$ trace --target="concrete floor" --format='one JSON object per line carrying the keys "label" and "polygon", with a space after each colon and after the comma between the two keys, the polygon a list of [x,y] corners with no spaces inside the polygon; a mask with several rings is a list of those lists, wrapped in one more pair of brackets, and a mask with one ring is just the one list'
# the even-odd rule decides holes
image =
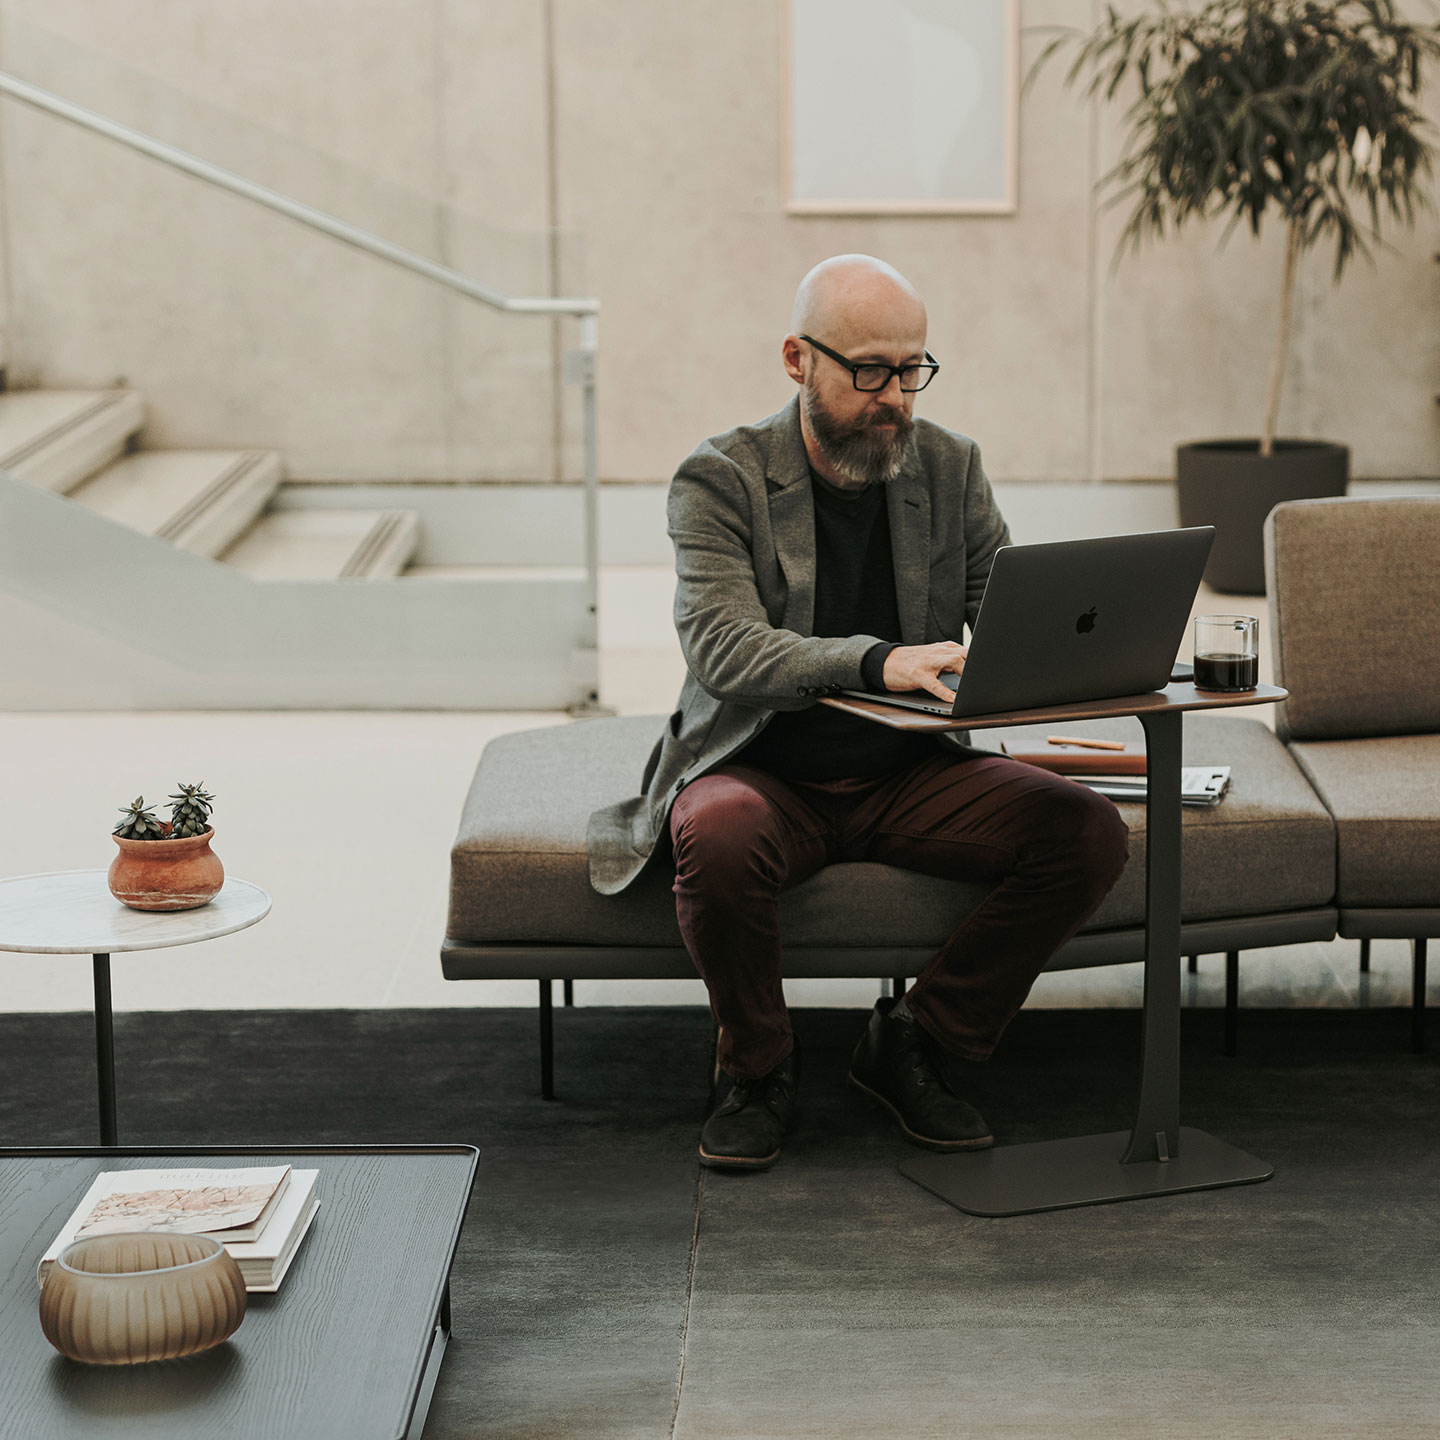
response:
{"label": "concrete floor", "polygon": [[[275,898],[271,916],[248,931],[194,946],[117,957],[113,968],[116,1009],[533,1005],[532,982],[448,983],[441,977],[437,950],[444,932],[449,849],[476,759],[487,740],[511,730],[567,723],[564,714],[403,712],[131,713],[0,715],[8,824],[0,827],[0,875],[106,866],[115,812],[138,793],[161,798],[181,780],[202,780],[216,796],[216,849],[230,873],[262,884]],[[607,567],[601,590],[601,697],[621,714],[668,713],[685,671],[669,619],[674,574],[665,565]],[[1371,976],[1358,975],[1356,943],[1340,941],[1247,953],[1243,961],[1242,1004],[1352,1006],[1408,1003],[1409,948],[1400,942],[1376,942]],[[1173,491],[1162,485],[1026,485],[996,486],[1016,540],[1029,542],[1174,525]],[[92,1003],[88,959],[0,954],[4,1010],[83,1009]],[[1043,1007],[1139,1005],[1139,965],[1041,976],[1030,1002]],[[582,982],[575,987],[577,1004],[704,1003],[697,982]],[[868,982],[808,981],[789,987],[797,1005],[867,1005],[876,991]],[[1265,599],[1214,595],[1202,589],[1195,612],[1240,611],[1261,617],[1262,678],[1269,678]],[[1187,983],[1195,1005],[1221,1004],[1224,977],[1219,957],[1210,957]]]}
{"label": "concrete floor", "polygon": [[[475,1144],[481,1166],[452,1273],[454,1330],[425,1432],[426,1440],[1133,1440],[1432,1440],[1439,1434],[1440,1148],[1428,1143],[1440,1094],[1437,1056],[1410,1054],[1401,1012],[1318,1009],[1249,1012],[1238,1057],[1223,1055],[1219,1015],[1189,1011],[1181,1028],[1184,1120],[1275,1168],[1265,1184],[992,1220],[961,1213],[903,1177],[896,1165],[919,1156],[844,1080],[863,1017],[852,1010],[801,1009],[794,1017],[804,1060],[797,1118],[777,1167],[759,1175],[699,1171],[696,1150],[712,1026],[698,1008],[599,1008],[556,1015],[557,1101],[536,1094],[534,1011],[420,1009],[122,1014],[117,1025],[120,1136],[129,1144],[389,1144],[429,1140]],[[1134,1112],[1141,1028],[1133,1011],[1027,1011],[997,1053],[982,1109],[1004,1145],[1128,1128]],[[89,1016],[0,1014],[0,1134],[13,1146],[93,1144],[95,1119]],[[300,1303],[341,1247],[322,1212],[279,1299]],[[95,1377],[53,1389],[79,1436],[95,1433]],[[26,1409],[0,1404],[0,1440],[30,1440]],[[240,1361],[264,1320],[258,1311],[238,1335]],[[8,1382],[20,1352],[7,1332],[0,1377]],[[146,1435],[144,1411],[131,1409],[124,1434]],[[25,1263],[9,1279],[34,1285]]]}

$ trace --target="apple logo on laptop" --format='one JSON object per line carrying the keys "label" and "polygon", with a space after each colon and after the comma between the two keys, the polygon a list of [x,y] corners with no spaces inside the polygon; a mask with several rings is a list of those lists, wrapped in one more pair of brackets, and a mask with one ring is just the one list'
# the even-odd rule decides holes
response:
{"label": "apple logo on laptop", "polygon": [[1075,623],[1076,632],[1082,634],[1089,633],[1094,629],[1097,619],[1097,608],[1092,606],[1090,610],[1078,617]]}

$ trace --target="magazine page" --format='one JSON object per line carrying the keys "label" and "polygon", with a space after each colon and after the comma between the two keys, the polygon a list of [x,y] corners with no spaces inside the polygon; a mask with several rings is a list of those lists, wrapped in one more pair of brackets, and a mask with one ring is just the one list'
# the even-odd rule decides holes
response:
{"label": "magazine page", "polygon": [[76,1238],[128,1231],[195,1234],[238,1230],[253,1226],[275,1197],[289,1172],[289,1167],[276,1167],[265,1170],[200,1172],[166,1175],[157,1183],[137,1180],[122,1173],[122,1186],[100,1197],[74,1233]]}

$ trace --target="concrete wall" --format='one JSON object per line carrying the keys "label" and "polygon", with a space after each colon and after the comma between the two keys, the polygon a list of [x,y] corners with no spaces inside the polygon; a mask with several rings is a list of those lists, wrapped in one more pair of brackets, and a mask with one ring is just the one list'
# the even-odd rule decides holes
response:
{"label": "concrete wall", "polygon": [[[844,249],[880,253],[912,277],[931,305],[931,348],[945,365],[921,412],[977,437],[997,479],[1064,481],[1168,476],[1177,440],[1258,432],[1277,298],[1281,239],[1196,229],[1109,272],[1123,211],[1098,212],[1091,186],[1118,155],[1118,108],[1086,108],[1050,67],[1021,102],[1019,212],[1005,217],[787,217],[782,206],[780,0],[233,0],[225,5],[146,0],[4,0],[0,56],[19,72],[326,205],[504,286],[582,286],[602,300],[601,474],[617,480],[663,479],[700,437],[773,411],[792,393],[777,360],[795,282],[814,261]],[[90,385],[123,378],[150,398],[149,444],[274,445],[302,478],[548,478],[577,472],[573,407],[552,386],[552,323],[492,316],[96,139],[6,102],[2,114],[10,374],[17,383]],[[1358,476],[1435,475],[1440,423],[1440,271],[1433,214],[1334,291],[1323,251],[1305,262],[1281,431],[1348,441]],[[1022,67],[1044,43],[1031,27],[1085,20],[1101,0],[1022,0]],[[542,229],[552,221],[583,236],[583,274],[570,251],[552,275]]]}

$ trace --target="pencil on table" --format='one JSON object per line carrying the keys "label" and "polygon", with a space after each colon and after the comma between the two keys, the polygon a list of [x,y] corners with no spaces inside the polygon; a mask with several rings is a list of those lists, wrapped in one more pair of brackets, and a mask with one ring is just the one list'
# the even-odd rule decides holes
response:
{"label": "pencil on table", "polygon": [[1052,745],[1068,745],[1086,748],[1117,751],[1123,751],[1127,748],[1124,742],[1075,737],[1049,736],[1046,742]]}

